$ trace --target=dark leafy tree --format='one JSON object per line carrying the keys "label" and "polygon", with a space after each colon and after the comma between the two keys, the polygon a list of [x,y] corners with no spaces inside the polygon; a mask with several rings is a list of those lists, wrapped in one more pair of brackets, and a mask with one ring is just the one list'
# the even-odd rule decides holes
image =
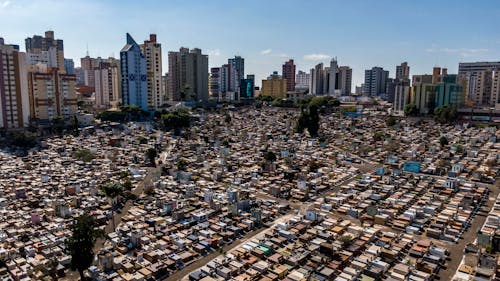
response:
{"label": "dark leafy tree", "polygon": [[89,150],[84,148],[76,150],[73,154],[73,158],[86,162],[88,162],[92,161],[95,157],[95,155]]}
{"label": "dark leafy tree", "polygon": [[277,158],[275,154],[274,153],[274,152],[268,150],[264,153],[263,157],[267,162],[271,163],[277,160]]}
{"label": "dark leafy tree", "polygon": [[404,112],[405,116],[414,116],[418,115],[418,110],[415,104],[411,103],[409,104],[407,104],[404,108]]}
{"label": "dark leafy tree", "polygon": [[317,161],[314,161],[310,162],[308,169],[309,172],[317,172],[318,170],[321,166]]}
{"label": "dark leafy tree", "polygon": [[439,140],[440,145],[443,147],[447,145],[449,144],[447,143],[449,143],[447,138],[445,136],[441,136]]}
{"label": "dark leafy tree", "polygon": [[443,106],[443,107],[436,108],[434,111],[434,116],[435,120],[441,123],[450,123],[456,121],[458,117],[457,109],[454,107]]}
{"label": "dark leafy tree", "polygon": [[177,162],[177,169],[180,171],[185,171],[187,167],[188,163],[184,158],[179,158]]}
{"label": "dark leafy tree", "polygon": [[158,154],[156,149],[154,148],[148,148],[146,151],[146,156],[149,161],[151,165],[155,166],[155,158],[156,158]]}
{"label": "dark leafy tree", "polygon": [[112,202],[112,209],[111,207],[112,217],[113,229],[115,229],[115,224],[114,211],[116,198],[122,195],[124,191],[124,186],[119,183],[105,183],[100,186],[101,189],[107,198],[109,198]]}
{"label": "dark leafy tree", "polygon": [[72,236],[67,239],[65,243],[65,250],[71,257],[70,267],[74,270],[78,270],[81,280],[85,280],[84,271],[92,264],[94,257],[93,247],[97,239],[104,236],[104,232],[96,227],[97,225],[93,217],[86,213],[83,213],[74,223],[71,227],[72,232]]}
{"label": "dark leafy tree", "polygon": [[36,134],[26,130],[21,130],[23,131],[15,131],[11,133],[9,137],[10,143],[10,144],[24,149],[28,149],[34,147],[37,143],[37,139]]}
{"label": "dark leafy tree", "polygon": [[184,109],[177,109],[177,110],[169,112],[169,113],[162,115],[162,122],[166,130],[174,130],[174,134],[176,135],[180,135],[182,128],[186,128],[190,126],[190,121],[191,117],[188,111]]}
{"label": "dark leafy tree", "polygon": [[64,119],[60,116],[57,116],[51,120],[51,129],[58,134],[62,134],[66,126],[65,123]]}
{"label": "dark leafy tree", "polygon": [[390,127],[394,126],[395,124],[396,126],[396,119],[394,117],[390,116],[386,119],[386,125]]}

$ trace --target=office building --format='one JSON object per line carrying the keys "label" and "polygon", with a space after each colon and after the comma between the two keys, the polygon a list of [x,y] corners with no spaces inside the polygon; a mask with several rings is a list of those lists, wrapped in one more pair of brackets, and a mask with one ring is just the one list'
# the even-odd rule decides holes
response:
{"label": "office building", "polygon": [[440,81],[437,85],[436,94],[436,98],[435,103],[437,109],[444,106],[454,107],[458,108],[462,103],[462,86],[457,83],[457,75],[445,74],[441,76]]}
{"label": "office building", "polygon": [[374,67],[369,70],[365,70],[364,93],[365,95],[370,96],[379,96],[385,94],[386,87],[386,83],[389,76],[389,72],[380,67]]}
{"label": "office building", "polygon": [[29,122],[29,101],[27,81],[27,73],[26,54],[19,51],[19,45],[8,45],[4,44],[4,39],[0,37],[0,128],[8,129],[13,128],[19,128],[27,126]]}
{"label": "office building", "polygon": [[268,77],[267,80],[262,80],[262,82],[261,95],[265,95],[270,96],[274,98],[286,98],[287,96],[286,84],[286,80],[275,71],[275,72]]}
{"label": "office building", "polygon": [[201,50],[197,48],[190,50],[187,48],[180,48],[179,52],[169,52],[168,56],[169,62],[169,79],[168,84],[170,96],[170,100],[177,101],[204,101],[208,100],[208,56],[203,54]]}
{"label": "office building", "polygon": [[350,67],[346,66],[340,66],[338,69],[337,86],[340,91],[340,95],[342,96],[346,96],[351,95],[352,79],[352,70]]}
{"label": "office building", "polygon": [[58,68],[48,68],[44,65],[32,66],[28,75],[28,87],[29,97],[30,117],[39,124],[47,124],[56,117],[60,117],[68,119],[74,116],[77,111],[76,82],[76,76],[59,72]]}
{"label": "office building", "polygon": [[299,70],[297,74],[296,75],[295,84],[295,88],[298,90],[309,90],[310,86],[311,79],[311,75],[310,74],[303,71]]}
{"label": "office building", "polygon": [[418,82],[413,84],[412,89],[411,103],[415,104],[416,108],[418,109],[419,113],[425,115],[433,113],[436,107],[436,96],[437,86],[434,84],[426,82]]}
{"label": "office building", "polygon": [[412,78],[412,85],[419,83],[432,84],[433,76],[431,75],[426,74],[422,75],[413,75]]}
{"label": "office building", "polygon": [[163,73],[162,68],[162,59],[161,44],[157,42],[157,38],[156,34],[150,34],[149,39],[144,41],[144,44],[141,45],[142,52],[146,60],[147,83],[148,105],[149,110],[155,110],[162,106],[164,102],[163,98],[164,94],[162,84],[162,77]]}
{"label": "office building", "polygon": [[46,31],[44,37],[37,35],[25,39],[27,58],[27,63],[32,65],[39,64],[46,64],[50,68],[57,68],[60,73],[65,73],[64,57],[64,53],[63,40],[59,39],[55,39],[53,31]]}
{"label": "office building", "polygon": [[73,59],[66,59],[65,57],[64,61],[65,73],[68,74],[75,74],[75,68]]}
{"label": "office building", "polygon": [[410,74],[410,67],[409,67],[407,62],[404,62],[400,64],[402,65],[396,66],[396,76],[395,78],[399,80],[409,80]]}
{"label": "office building", "polygon": [[127,33],[126,38],[126,44],[120,52],[121,72],[121,83],[122,105],[134,105],[139,107],[144,110],[148,110],[147,77],[146,59],[142,53],[140,47],[131,36],[131,35]]}
{"label": "office building", "polygon": [[285,62],[282,66],[282,75],[285,80],[286,78],[287,84],[287,91],[295,91],[295,83],[296,67],[293,59],[288,60],[290,61]]}
{"label": "office building", "polygon": [[240,100],[250,100],[254,98],[255,79],[255,75],[247,75],[247,78],[241,80],[239,93],[240,97]]}

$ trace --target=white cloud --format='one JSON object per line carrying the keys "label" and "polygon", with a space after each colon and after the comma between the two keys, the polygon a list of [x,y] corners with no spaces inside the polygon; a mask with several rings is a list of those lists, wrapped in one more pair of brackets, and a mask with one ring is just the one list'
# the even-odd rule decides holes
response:
{"label": "white cloud", "polygon": [[264,49],[266,50],[262,50],[260,53],[260,54],[265,55],[270,54],[272,51],[272,49]]}
{"label": "white cloud", "polygon": [[425,49],[426,52],[431,53],[438,53],[453,54],[457,54],[464,58],[467,57],[471,57],[483,54],[489,52],[489,49],[483,48],[440,48],[435,45],[433,45],[433,47]]}
{"label": "white cloud", "polygon": [[0,2],[0,6],[3,8],[5,8],[10,5],[10,1],[2,1],[4,2]]}
{"label": "white cloud", "polygon": [[209,56],[220,56],[221,54],[220,49],[216,49],[212,50],[208,50],[208,52],[207,52]]}
{"label": "white cloud", "polygon": [[331,58],[331,56],[326,54],[306,54],[308,55],[304,55],[304,60],[317,61],[322,60],[326,60]]}

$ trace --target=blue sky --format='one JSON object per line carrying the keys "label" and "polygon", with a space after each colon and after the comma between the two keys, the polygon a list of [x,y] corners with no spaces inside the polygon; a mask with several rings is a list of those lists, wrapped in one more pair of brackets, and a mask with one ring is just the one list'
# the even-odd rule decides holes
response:
{"label": "blue sky", "polygon": [[475,1],[465,0],[420,1],[388,0],[341,1],[333,0],[238,0],[142,1],[48,0],[0,0],[0,34],[7,42],[21,45],[24,50],[24,38],[53,29],[57,38],[64,40],[66,57],[74,59],[79,65],[79,58],[85,56],[87,43],[91,56],[117,56],[125,43],[125,33],[129,32],[139,43],[148,38],[149,33],[156,33],[163,50],[164,73],[167,71],[167,52],[183,46],[191,48],[198,47],[208,54],[210,66],[219,66],[237,53],[245,58],[246,74],[254,73],[259,81],[275,70],[281,71],[281,64],[290,58],[296,59],[297,70],[307,70],[320,62],[328,63],[331,56],[336,56],[340,65],[350,65],[353,69],[353,87],[362,83],[365,69],[380,65],[390,71],[390,77],[394,76],[395,66],[403,61],[408,61],[412,74],[430,73],[433,66],[447,67],[452,74],[457,71],[459,61],[500,60],[500,1],[494,0]]}

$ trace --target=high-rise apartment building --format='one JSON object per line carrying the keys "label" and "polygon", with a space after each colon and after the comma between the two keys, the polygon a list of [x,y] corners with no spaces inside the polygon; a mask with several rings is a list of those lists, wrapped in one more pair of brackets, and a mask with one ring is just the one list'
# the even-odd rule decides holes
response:
{"label": "high-rise apartment building", "polygon": [[401,115],[404,111],[404,107],[410,102],[410,86],[401,84],[402,85],[396,85],[395,89],[394,90],[394,95],[393,110]]}
{"label": "high-rise apartment building", "polygon": [[244,68],[244,60],[245,59],[240,56],[236,56],[233,58],[228,59],[229,74],[228,79],[228,91],[233,92],[237,92],[241,79],[245,79]]}
{"label": "high-rise apartment building", "polygon": [[386,83],[389,76],[389,72],[380,67],[374,67],[369,70],[365,70],[364,93],[365,95],[372,96],[378,96],[385,93],[386,87]]}
{"label": "high-rise apartment building", "polygon": [[311,75],[308,73],[299,70],[296,76],[295,83],[296,81],[295,88],[298,90],[305,90],[310,88],[311,79]]}
{"label": "high-rise apartment building", "polygon": [[26,54],[19,51],[19,46],[15,45],[4,45],[4,39],[0,37],[0,128],[18,128],[27,126],[29,122],[29,100],[27,82],[27,75]]}
{"label": "high-rise apartment building", "polygon": [[82,58],[81,59],[81,68],[83,72],[84,80],[84,85],[95,88],[95,76],[94,69],[98,67],[99,63],[99,59],[97,58],[93,58],[88,55],[86,57]]}
{"label": "high-rise apartment building", "polygon": [[346,66],[340,66],[338,69],[337,82],[337,86],[340,91],[340,95],[343,96],[347,96],[351,94],[352,80],[352,70],[350,67]]}
{"label": "high-rise apartment building", "polygon": [[315,68],[311,69],[311,75],[310,73],[311,80],[311,84],[310,82],[311,87],[309,92],[313,95],[321,95],[325,94],[324,88],[325,80],[324,82],[325,76],[325,71],[323,68],[323,63],[320,63],[315,66]]}
{"label": "high-rise apartment building", "polygon": [[286,78],[287,84],[287,91],[295,91],[295,79],[296,67],[293,59],[288,60],[290,61],[285,62],[282,66],[282,75],[285,80]]}
{"label": "high-rise apartment building", "polygon": [[409,80],[410,74],[410,67],[409,67],[407,62],[404,62],[400,64],[402,65],[396,66],[396,76],[395,78],[399,80]]}
{"label": "high-rise apartment building", "polygon": [[209,85],[209,93],[210,97],[212,97],[217,98],[221,92],[220,88],[221,80],[221,67],[213,67],[210,72]]}
{"label": "high-rise apartment building", "polygon": [[182,48],[177,52],[168,52],[169,66],[169,91],[171,95],[170,100],[177,101],[206,101],[208,98],[208,56],[203,54],[201,50],[197,48],[190,50],[187,48]]}
{"label": "high-rise apartment building", "polygon": [[144,110],[148,110],[147,75],[146,59],[142,53],[140,47],[131,36],[128,32],[126,36],[127,40],[126,45],[123,47],[120,53],[121,69],[121,87],[122,101],[123,105],[135,105]]}
{"label": "high-rise apartment building", "polygon": [[262,95],[267,95],[276,98],[285,98],[287,97],[287,93],[286,86],[287,86],[286,81],[282,76],[278,75],[277,71],[273,72],[267,79],[268,80],[262,80],[261,96]]}
{"label": "high-rise apartment building", "polygon": [[336,59],[332,59],[330,62],[330,66],[328,70],[328,95],[332,96],[336,96],[336,91],[338,88],[338,73],[339,69],[338,68],[338,64]]}
{"label": "high-rise apartment building", "polygon": [[498,87],[495,89],[495,77],[498,77],[498,73],[500,70],[500,62],[466,62],[464,63],[459,63],[458,73],[459,77],[458,79],[462,86],[466,87],[463,94],[464,98],[472,102],[472,104],[479,106],[499,106],[498,91]]}
{"label": "high-rise apartment building", "polygon": [[150,39],[143,42],[145,43],[141,45],[142,52],[146,60],[147,82],[148,106],[150,110],[155,110],[162,106],[164,102],[163,98],[164,94],[162,86],[162,61],[161,44],[157,42],[156,34],[150,34]]}
{"label": "high-rise apartment building", "polygon": [[44,64],[51,68],[58,68],[60,73],[65,73],[64,58],[64,53],[63,40],[59,39],[55,39],[53,31],[45,31],[45,37],[38,35],[25,39],[26,48],[27,56],[27,64],[37,64],[39,63]]}
{"label": "high-rise apartment building", "polygon": [[113,58],[107,59],[100,59],[99,64],[94,68],[95,88],[95,104],[96,108],[105,109],[113,106],[116,107],[120,100],[121,96],[120,65],[120,61]]}
{"label": "high-rise apartment building", "polygon": [[57,117],[62,117],[67,119],[73,116],[77,112],[76,81],[76,76],[67,74],[59,73],[58,68],[48,68],[44,65],[40,66],[32,66],[28,75],[28,87],[29,95],[30,117],[37,122],[46,123]]}

